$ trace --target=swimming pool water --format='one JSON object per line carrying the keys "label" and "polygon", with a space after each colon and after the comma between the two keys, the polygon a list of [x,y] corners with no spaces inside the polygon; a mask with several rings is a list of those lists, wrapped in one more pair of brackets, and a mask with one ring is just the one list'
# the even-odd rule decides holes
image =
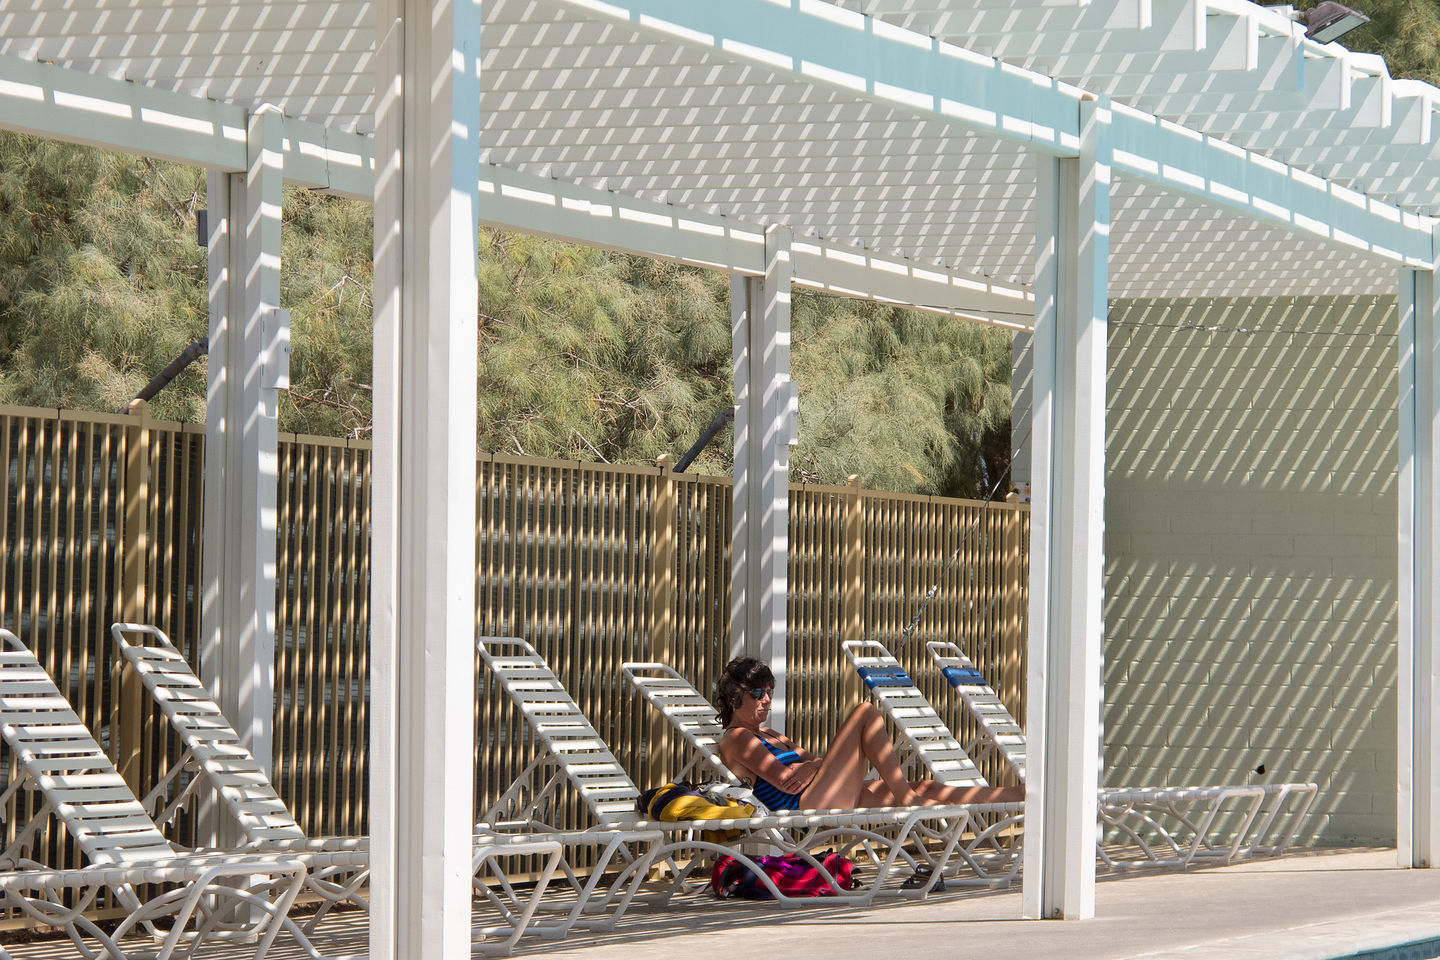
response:
{"label": "swimming pool water", "polygon": [[1333,958],[1333,960],[1435,960],[1440,957],[1440,937],[1374,950],[1369,950]]}

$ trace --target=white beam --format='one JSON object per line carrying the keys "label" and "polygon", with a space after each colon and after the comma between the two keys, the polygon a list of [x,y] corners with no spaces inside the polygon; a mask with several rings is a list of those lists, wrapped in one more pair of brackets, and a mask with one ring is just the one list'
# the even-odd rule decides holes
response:
{"label": "white beam", "polygon": [[1440,610],[1436,603],[1435,586],[1440,569],[1440,484],[1440,344],[1440,290],[1434,271],[1402,270],[1399,278],[1399,521],[1397,722],[1397,858],[1402,867],[1434,867],[1440,864],[1440,713]]}
{"label": "white beam", "polygon": [[238,106],[157,90],[150,87],[39,62],[0,55],[0,125],[6,129],[104,148],[141,154],[228,171],[246,170],[246,113]]}
{"label": "white beam", "polygon": [[286,178],[287,182],[370,202],[374,193],[373,157],[375,140],[369,136],[338,131],[316,124],[287,117],[284,122],[284,143]]}
{"label": "white beam", "polygon": [[[0,127],[224,170],[245,170],[245,113],[236,107],[28,61],[0,56]],[[489,165],[480,168],[481,219],[489,225],[558,237],[567,241],[751,275],[763,274],[763,226]],[[930,312],[1027,327],[1032,313],[1025,288],[928,264],[816,240],[797,251],[796,282],[811,289],[908,305]],[[285,181],[367,200],[373,196],[373,139],[285,117],[283,139]]]}
{"label": "white beam", "polygon": [[[225,171],[240,172],[247,170],[246,133],[248,118],[241,107],[28,60],[0,55],[0,128]],[[285,117],[281,139],[287,181],[369,200],[372,190],[370,138]]]}
{"label": "white beam", "polygon": [[1091,2],[1081,5],[1013,8],[1008,4],[938,4],[921,7],[925,14],[909,17],[874,4],[866,5],[878,16],[904,24],[917,31],[956,40],[976,50],[994,47],[995,54],[1006,60],[1017,45],[1024,44],[1027,37],[1073,36],[1078,45],[1096,46],[1096,41],[1109,37],[1127,38],[1132,35],[1144,37],[1147,43],[1170,49],[1196,49],[1196,34],[1204,27],[1205,5],[1199,0],[1158,0],[1137,4],[1128,0],[1122,3]]}
{"label": "white beam", "polygon": [[[520,172],[488,164],[480,169],[480,219],[488,225],[539,234],[592,246],[670,260],[755,277],[766,274],[765,226]],[[1028,288],[904,258],[890,257],[823,240],[805,240],[792,243],[793,282],[797,285],[838,295],[890,302],[937,314],[952,315],[1028,329],[1033,312]]]}
{"label": "white beam", "polygon": [[848,91],[924,115],[935,116],[1049,153],[1073,157],[1078,147],[1077,106],[1081,91],[1043,76],[820,0],[800,0],[782,5],[763,0],[728,0],[724,3],[675,4],[669,0],[629,0],[625,6],[600,0],[549,0],[553,5],[582,12],[587,17],[628,24],[642,32],[708,49],[719,49],[728,58],[757,63],[782,74],[796,74],[818,87]]}
{"label": "white beam", "polygon": [[[96,142],[220,169],[243,170],[243,114],[234,107],[14,58],[0,58],[0,125],[83,142]],[[1119,168],[1187,194],[1414,264],[1428,263],[1429,230],[1418,218],[1402,218],[1394,207],[1305,176],[1264,177],[1223,175],[1213,185],[1209,170],[1233,167],[1236,148],[1212,137],[1202,137],[1134,111],[1141,132],[1128,170],[1123,146]],[[903,60],[917,59],[922,73],[938,64],[961,73],[975,102],[941,101],[930,107],[963,130],[979,127],[1024,141],[1044,126],[995,108],[998,94],[1042,102],[1021,111],[1027,116],[1060,116],[1072,109],[1076,91],[1036,75],[1005,66],[935,43],[927,55],[913,36],[901,41],[899,28],[870,25],[855,41],[869,57],[887,63],[882,75],[904,82]],[[371,195],[371,139],[289,119],[285,121],[286,180],[356,196]],[[878,276],[874,296],[895,302],[939,306],[940,311],[1007,321],[1011,305],[929,300],[929,293],[883,292],[894,280]],[[659,257],[678,248],[665,244],[612,242],[603,245]],[[1324,229],[1333,192],[1347,196],[1339,208],[1343,219],[1333,230]],[[860,84],[894,99],[904,87],[871,77]],[[593,190],[571,198],[603,208],[614,194]],[[512,228],[530,229],[523,217],[496,215],[488,219]],[[1062,144],[1073,139],[1063,122],[1043,136]],[[666,34],[650,14],[636,13],[649,30]],[[713,253],[678,258],[712,265]],[[567,236],[580,242],[595,242],[581,229]],[[866,296],[871,284],[858,278],[852,287]],[[1003,91],[992,90],[995,71],[1006,80]],[[908,261],[875,259],[880,270]],[[1367,167],[1358,174],[1379,173],[1373,161],[1358,161]],[[815,65],[801,58],[800,71],[815,74]],[[1172,179],[1156,172],[1168,166],[1181,173]],[[857,32],[821,19],[821,23],[847,34]],[[797,279],[805,284],[804,263],[797,261]],[[1398,104],[1408,88],[1396,82]],[[723,267],[749,271],[745,264],[731,262]],[[828,288],[848,285],[828,281],[814,285]],[[569,0],[568,5],[589,8],[584,0]],[[784,17],[815,16],[786,10]],[[1150,143],[1151,129],[1159,131],[1158,142]],[[742,0],[775,10],[762,0]],[[1263,166],[1258,156],[1249,166]]]}
{"label": "white beam", "polygon": [[486,164],[479,171],[480,222],[496,227],[517,230],[614,250],[659,257],[693,265],[759,275],[764,271],[763,228],[730,218],[690,211],[683,208]]}
{"label": "white beam", "polygon": [[927,265],[920,262],[889,257],[821,241],[792,242],[794,285],[835,295],[892,303],[922,312],[958,317],[1018,329],[1033,328],[1033,294],[1028,287]]}
{"label": "white beam", "polygon": [[760,277],[734,276],[731,287],[732,334],[735,405],[732,551],[731,656],[751,655],[768,661],[776,677],[770,724],[783,732],[786,718],[789,449],[797,440],[796,394],[789,375],[790,343],[791,236],[787,227],[773,225],[764,232],[765,272]]}
{"label": "white beam", "polygon": [[1205,41],[1198,50],[1164,49],[1145,34],[1132,34],[1116,40],[1130,39],[1111,55],[1116,42],[1106,37],[1095,37],[1088,46],[1064,41],[1065,54],[1048,55],[1043,51],[1024,62],[1034,69],[1062,78],[1085,77],[1089,86],[1100,86],[1131,101],[1131,96],[1161,93],[1202,93],[1249,82],[1253,92],[1296,88],[1298,48],[1286,37],[1260,36],[1252,18],[1225,16],[1205,17]]}
{"label": "white beam", "polygon": [[1223,117],[1218,121],[1232,142],[1252,145],[1277,159],[1302,165],[1309,169],[1325,169],[1332,163],[1388,152],[1404,153],[1420,149],[1417,125],[1405,122],[1404,111],[1397,109],[1388,123],[1368,122],[1362,115],[1363,107],[1357,106],[1348,111],[1318,112],[1299,111],[1274,117],[1274,127],[1240,129],[1224,122]]}
{"label": "white beam", "polygon": [[1037,157],[1037,265],[1032,418],[1032,517],[1027,688],[1029,753],[1040,761],[1031,766],[1027,782],[1023,912],[1029,918],[1085,919],[1094,915],[1096,812],[1100,748],[1105,397],[1110,166],[1108,105],[1085,103],[1081,157],[1075,160]]}
{"label": "white beam", "polygon": [[1256,221],[1273,223],[1408,265],[1430,265],[1433,221],[1261,155],[1117,104],[1112,109],[1113,162],[1116,173],[1161,186],[1167,190],[1238,212]]}
{"label": "white beam", "polygon": [[[1180,76],[1162,74],[1155,76],[1139,74],[1116,79],[1104,87],[1133,107],[1170,117],[1196,116],[1211,131],[1208,118],[1215,117],[1311,112],[1349,110],[1353,88],[1344,62],[1335,58],[1299,56],[1294,46],[1280,46],[1294,55],[1287,58],[1266,57],[1252,70],[1208,74],[1202,71]],[[1261,48],[1268,51],[1287,41],[1272,41]]]}
{"label": "white beam", "polygon": [[376,4],[377,169],[375,207],[375,424],[373,449],[371,811],[372,849],[371,957],[377,960],[418,957],[452,960],[470,956],[470,858],[473,815],[474,569],[477,337],[480,5],[474,0],[387,0]]}
{"label": "white beam", "polygon": [[[245,170],[245,116],[241,108],[36,62],[0,56],[0,127],[223,170]],[[480,168],[481,220],[495,226],[558,237],[567,241],[753,275],[763,274],[763,226],[489,165]],[[936,313],[1028,326],[1029,298],[1025,288],[928,264],[815,240],[798,253],[796,283],[819,290],[910,305]],[[282,140],[286,182],[369,200],[374,190],[372,138],[285,117]]]}
{"label": "white beam", "polygon": [[[552,4],[603,21],[627,24],[637,31],[756,63],[783,76],[797,76],[817,86],[842,90],[968,130],[1023,144],[1036,151],[1059,157],[1078,156],[1080,90],[1061,82],[819,0],[779,4],[763,0],[729,0],[722,4],[676,4],[667,0],[629,0],[623,5],[601,0],[548,0]],[[1430,264],[1430,224],[1392,206],[1138,110],[1116,107],[1113,128],[1116,170],[1265,222],[1273,222],[1408,264]]]}
{"label": "white beam", "polygon": [[213,172],[208,176],[210,309],[202,574],[201,673],[222,709],[262,768],[270,769],[273,741],[278,468],[278,389],[285,385],[279,374],[288,371],[288,328],[279,309],[281,251],[282,121],[278,111],[263,107],[247,123],[248,169],[243,175]]}

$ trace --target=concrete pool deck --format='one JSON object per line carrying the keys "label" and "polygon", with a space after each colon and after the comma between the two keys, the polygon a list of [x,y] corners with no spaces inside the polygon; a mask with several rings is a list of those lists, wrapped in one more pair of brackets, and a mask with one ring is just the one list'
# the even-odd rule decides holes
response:
{"label": "concrete pool deck", "polygon": [[[722,960],[746,956],[838,960],[915,960],[933,957],[979,957],[989,960],[1176,958],[1190,960],[1334,960],[1440,937],[1440,870],[1398,869],[1393,850],[1295,852],[1282,859],[1185,872],[1145,872],[1101,879],[1097,886],[1097,918],[1082,922],[1027,922],[1019,919],[1020,890],[940,894],[924,902],[894,903],[863,910],[818,906],[783,911],[769,904],[717,902],[670,910],[636,909],[610,934],[577,933],[563,943],[525,939],[514,955],[562,960]],[[328,953],[362,955],[365,951],[366,924],[363,914],[351,913],[331,919],[318,945]],[[9,945],[14,960],[49,960],[76,955],[68,941]],[[302,955],[283,936],[270,956],[278,960]],[[206,958],[245,956],[245,950],[204,950]]]}
{"label": "concrete pool deck", "polygon": [[1027,922],[1019,920],[1019,890],[938,897],[922,903],[892,904],[869,910],[803,910],[782,912],[759,905],[727,905],[657,921],[642,915],[600,943],[528,944],[516,953],[562,960],[672,960],[677,957],[822,957],[828,960],[906,960],[931,957],[982,957],[986,960],[1035,960],[1039,958],[1181,958],[1185,960],[1328,960],[1440,936],[1440,870],[1398,869],[1394,849],[1292,854],[1282,859],[1180,873],[1133,873],[1097,883],[1097,918],[1082,922]]}

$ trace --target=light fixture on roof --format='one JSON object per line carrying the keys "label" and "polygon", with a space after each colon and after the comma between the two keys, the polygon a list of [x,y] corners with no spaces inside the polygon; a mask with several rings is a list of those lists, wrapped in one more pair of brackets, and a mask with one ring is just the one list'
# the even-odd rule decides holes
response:
{"label": "light fixture on roof", "polygon": [[1295,18],[1306,25],[1306,37],[1318,43],[1330,43],[1371,21],[1368,16],[1333,0],[1325,0],[1309,10],[1295,13]]}

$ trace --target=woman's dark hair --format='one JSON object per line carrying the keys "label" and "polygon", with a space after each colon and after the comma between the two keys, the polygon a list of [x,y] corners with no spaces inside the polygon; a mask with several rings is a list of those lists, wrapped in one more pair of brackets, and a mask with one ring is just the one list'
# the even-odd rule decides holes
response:
{"label": "woman's dark hair", "polygon": [[723,726],[729,726],[735,708],[740,702],[746,690],[758,687],[774,687],[774,675],[765,662],[751,657],[741,657],[732,660],[727,664],[717,682],[715,702]]}

